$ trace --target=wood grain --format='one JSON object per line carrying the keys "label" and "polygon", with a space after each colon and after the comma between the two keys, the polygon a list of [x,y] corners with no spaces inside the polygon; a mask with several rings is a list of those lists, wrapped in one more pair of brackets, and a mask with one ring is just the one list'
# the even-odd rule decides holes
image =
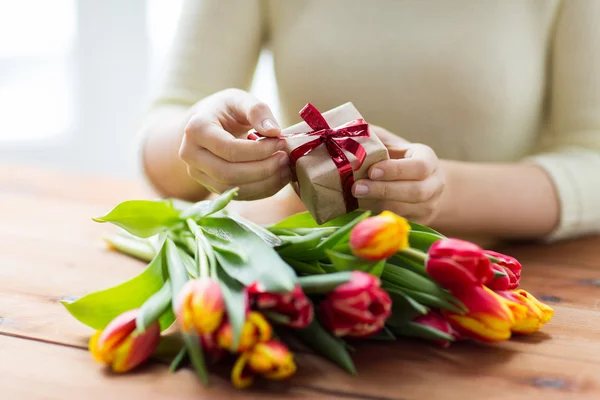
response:
{"label": "wood grain", "polygon": [[[217,377],[214,389],[203,389],[188,370],[169,376],[162,364],[151,364],[138,373],[124,377],[111,377],[92,361],[85,349],[91,330],[73,319],[58,302],[62,298],[80,295],[116,284],[140,272],[145,264],[105,249],[99,238],[112,227],[91,222],[91,217],[102,214],[123,199],[152,197],[140,185],[97,178],[73,176],[27,168],[14,168],[10,171],[0,168],[0,317],[0,388],[12,398],[137,398],[274,398],[451,399],[477,398],[490,399],[600,399],[600,266],[596,260],[600,257],[600,238],[589,238],[552,245],[512,245],[501,250],[519,258],[524,264],[522,287],[555,307],[556,316],[540,333],[492,346],[462,343],[445,350],[417,341],[406,340],[396,343],[359,343],[354,357],[359,371],[359,377],[351,377],[321,358],[307,353],[298,353],[299,373],[290,384],[266,387],[245,394],[232,390],[226,379]],[[279,212],[271,210],[270,219]]]}
{"label": "wood grain", "polygon": [[[217,376],[212,377],[211,387],[205,389],[190,370],[183,369],[174,374],[169,374],[167,367],[159,364],[149,364],[135,373],[124,375],[115,375],[105,370],[103,366],[92,361],[89,354],[78,349],[9,337],[0,335],[0,397],[8,400],[49,399],[63,400],[124,399],[167,399],[172,400],[195,399],[278,399],[282,398],[301,399],[311,398],[316,394],[313,390],[281,385],[264,390],[257,389],[246,392],[234,390],[226,380]],[[319,397],[327,400],[334,398],[319,392]]]}

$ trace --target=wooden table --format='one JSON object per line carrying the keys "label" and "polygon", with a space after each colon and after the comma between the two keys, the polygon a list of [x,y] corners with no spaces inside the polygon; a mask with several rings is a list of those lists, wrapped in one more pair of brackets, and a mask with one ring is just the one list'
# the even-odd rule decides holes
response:
{"label": "wooden table", "polygon": [[306,352],[298,353],[299,373],[289,382],[243,392],[232,389],[225,376],[213,376],[213,386],[205,389],[188,369],[169,375],[166,364],[154,363],[133,374],[115,377],[92,360],[86,348],[90,330],[72,318],[58,302],[62,298],[79,295],[115,284],[139,272],[143,264],[105,249],[99,238],[110,227],[91,222],[91,217],[100,215],[122,200],[150,196],[140,185],[131,182],[67,175],[23,167],[0,166],[0,398],[9,400],[42,399],[270,399],[291,398],[338,399],[599,399],[600,392],[600,238],[589,238],[546,247],[521,245],[504,250],[520,259],[525,264],[522,286],[552,305],[556,310],[555,318],[540,333],[492,346],[460,343],[447,350],[409,340],[395,344],[376,343],[360,346],[354,356],[359,372],[359,377],[351,377],[321,358]]}

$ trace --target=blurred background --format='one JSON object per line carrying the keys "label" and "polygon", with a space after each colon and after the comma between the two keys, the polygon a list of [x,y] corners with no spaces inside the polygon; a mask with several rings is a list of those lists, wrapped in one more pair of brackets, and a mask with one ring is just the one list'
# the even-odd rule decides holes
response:
{"label": "blurred background", "polygon": [[[175,32],[182,0],[0,0],[0,162],[32,164],[81,173],[129,178],[139,177],[140,170],[135,146],[137,123],[159,81],[162,66]],[[252,92],[272,106],[277,117],[277,97],[270,53],[264,50],[256,72]]]}

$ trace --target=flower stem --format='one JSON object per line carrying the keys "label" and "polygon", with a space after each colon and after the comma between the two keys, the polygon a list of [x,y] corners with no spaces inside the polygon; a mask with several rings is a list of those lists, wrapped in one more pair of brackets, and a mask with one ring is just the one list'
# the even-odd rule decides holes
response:
{"label": "flower stem", "polygon": [[149,262],[154,258],[156,251],[152,244],[147,240],[134,237],[130,237],[119,235],[112,235],[110,236],[104,236],[103,239],[111,250],[115,250],[119,252],[141,260]]}
{"label": "flower stem", "polygon": [[417,249],[412,248],[408,247],[399,252],[415,260],[424,264],[426,263],[427,257],[427,253],[425,253]]}

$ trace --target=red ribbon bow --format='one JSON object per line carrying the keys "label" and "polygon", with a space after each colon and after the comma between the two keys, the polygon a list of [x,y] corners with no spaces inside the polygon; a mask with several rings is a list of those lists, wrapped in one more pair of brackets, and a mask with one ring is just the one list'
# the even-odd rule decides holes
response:
{"label": "red ribbon bow", "polygon": [[[351,194],[351,189],[354,182],[353,169],[348,159],[344,153],[344,149],[353,154],[358,159],[358,165],[354,170],[360,169],[366,157],[366,149],[352,138],[369,137],[369,127],[365,120],[361,119],[354,120],[332,129],[322,115],[310,102],[300,112],[300,117],[314,130],[309,132],[291,135],[286,137],[315,136],[317,138],[294,149],[289,155],[293,180],[297,182],[296,167],[296,162],[302,157],[310,153],[324,143],[337,168],[341,180],[346,211],[349,212],[358,209],[358,200]],[[265,138],[256,132],[251,132],[247,138],[254,140]]]}

